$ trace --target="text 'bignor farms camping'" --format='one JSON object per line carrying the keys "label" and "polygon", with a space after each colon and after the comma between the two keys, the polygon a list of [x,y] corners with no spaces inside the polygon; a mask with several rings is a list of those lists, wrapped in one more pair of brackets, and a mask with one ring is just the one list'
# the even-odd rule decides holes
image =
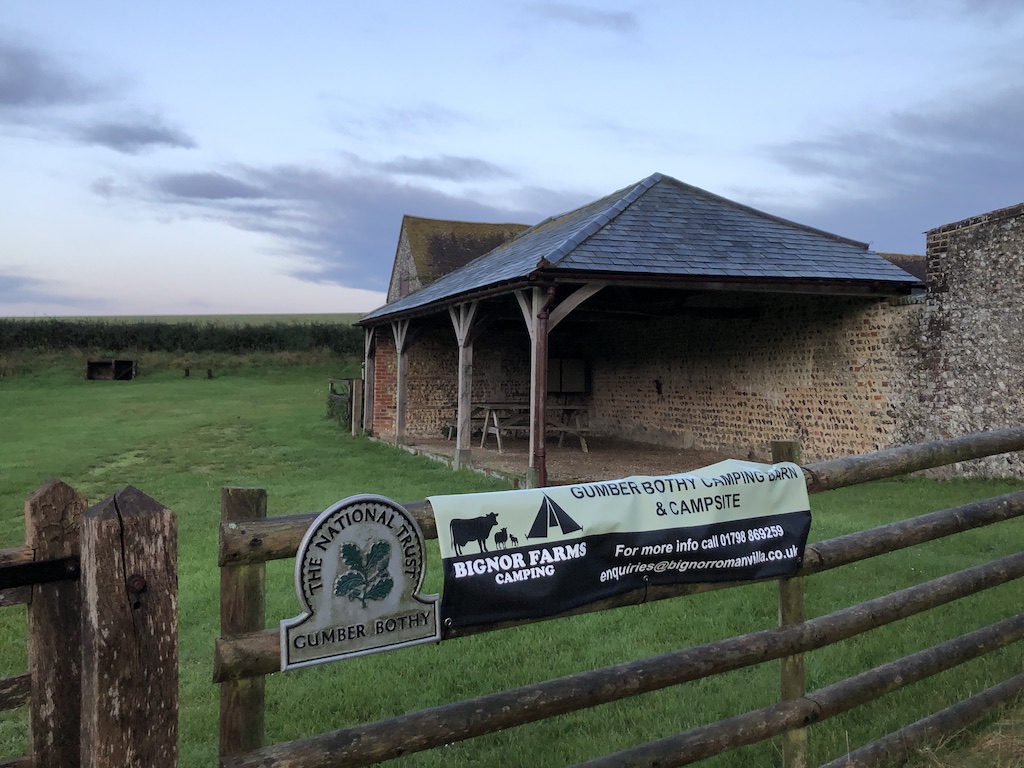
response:
{"label": "text 'bignor farms camping'", "polygon": [[549,616],[648,585],[747,580],[793,575],[801,563],[811,520],[803,471],[793,463],[770,465],[739,461],[725,461],[693,472],[659,477],[637,476],[619,480],[505,492],[431,497],[444,567],[443,616],[454,627],[508,620]]}

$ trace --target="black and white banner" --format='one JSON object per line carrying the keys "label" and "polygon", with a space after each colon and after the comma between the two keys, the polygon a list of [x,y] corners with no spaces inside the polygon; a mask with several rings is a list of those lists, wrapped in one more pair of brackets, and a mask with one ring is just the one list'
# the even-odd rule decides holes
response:
{"label": "black and white banner", "polygon": [[620,480],[505,492],[431,497],[444,567],[443,617],[457,627],[515,619],[544,617],[650,585],[749,580],[792,575],[801,564],[810,524],[810,510],[803,473],[796,464],[766,465],[740,461],[725,461],[693,472],[659,477],[636,476]]}

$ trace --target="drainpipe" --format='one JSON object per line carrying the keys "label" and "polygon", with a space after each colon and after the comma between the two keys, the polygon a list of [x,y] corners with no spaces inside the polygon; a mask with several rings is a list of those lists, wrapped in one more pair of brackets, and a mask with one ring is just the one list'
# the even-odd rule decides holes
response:
{"label": "drainpipe", "polygon": [[549,309],[554,301],[556,289],[554,285],[550,285],[547,290],[547,299],[537,315],[538,322],[536,331],[537,339],[536,401],[533,405],[536,437],[534,463],[537,469],[539,487],[545,487],[547,483],[546,456],[546,400],[548,369],[548,334],[547,325],[549,317]]}

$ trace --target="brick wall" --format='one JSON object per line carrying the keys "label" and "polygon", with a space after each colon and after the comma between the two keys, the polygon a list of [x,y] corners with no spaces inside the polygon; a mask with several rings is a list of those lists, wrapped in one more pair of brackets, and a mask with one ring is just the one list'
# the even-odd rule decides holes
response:
{"label": "brick wall", "polygon": [[374,381],[372,430],[374,435],[384,437],[394,435],[396,402],[395,402],[397,367],[397,359],[396,350],[389,326],[381,326],[375,333],[375,353],[372,359],[374,367]]}
{"label": "brick wall", "polygon": [[[453,330],[449,328],[424,328],[420,327],[408,352],[408,397],[406,415],[406,433],[410,436],[440,436],[444,424],[454,418],[457,399],[458,351]],[[529,398],[530,355],[529,340],[524,327],[522,331],[502,330],[484,335],[474,346],[473,401],[527,402]],[[374,434],[384,438],[394,436],[397,356],[389,327],[384,325],[377,332],[377,350],[375,358],[375,393]]]}
{"label": "brick wall", "polygon": [[[927,233],[928,293],[921,333],[922,373],[920,380],[920,409],[915,427],[907,437],[913,441],[966,434],[993,428],[1024,424],[1024,314],[1021,296],[1024,289],[1024,204],[943,226]],[[957,471],[978,476],[1024,475],[1024,464],[1019,454],[962,464]]]}

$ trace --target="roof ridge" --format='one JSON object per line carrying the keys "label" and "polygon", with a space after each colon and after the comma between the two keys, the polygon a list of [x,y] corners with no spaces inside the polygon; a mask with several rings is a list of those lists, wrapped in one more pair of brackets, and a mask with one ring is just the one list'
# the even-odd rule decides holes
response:
{"label": "roof ridge", "polygon": [[583,225],[552,250],[550,259],[544,259],[550,264],[556,264],[568,255],[576,248],[612,221],[650,189],[664,178],[662,174],[656,172],[638,182],[624,194],[616,198],[615,202],[588,218]]}

